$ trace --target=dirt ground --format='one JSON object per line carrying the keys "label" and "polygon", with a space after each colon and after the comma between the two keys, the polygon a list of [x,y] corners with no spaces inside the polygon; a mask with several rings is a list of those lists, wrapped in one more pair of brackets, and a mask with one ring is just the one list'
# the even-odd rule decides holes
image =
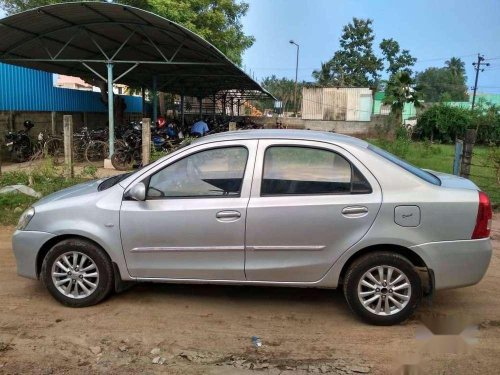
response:
{"label": "dirt ground", "polygon": [[[359,322],[348,309],[340,291],[306,289],[142,284],[110,298],[96,307],[80,309],[65,308],[52,299],[39,282],[17,277],[10,240],[13,228],[0,228],[0,373],[13,374],[117,373],[219,374],[297,374],[316,373],[349,374],[367,373],[374,374],[403,373],[401,365],[406,362],[407,374],[497,374],[500,363],[500,216],[496,215],[493,229],[494,256],[486,277],[480,284],[468,288],[438,292],[431,303],[425,302],[410,321],[394,327],[375,327]],[[441,330],[442,336],[432,336],[420,321],[440,321],[455,322],[455,330]],[[453,335],[463,330],[455,321],[466,317],[473,324],[460,336]],[[252,335],[262,339],[262,346],[256,349],[252,344]]]}

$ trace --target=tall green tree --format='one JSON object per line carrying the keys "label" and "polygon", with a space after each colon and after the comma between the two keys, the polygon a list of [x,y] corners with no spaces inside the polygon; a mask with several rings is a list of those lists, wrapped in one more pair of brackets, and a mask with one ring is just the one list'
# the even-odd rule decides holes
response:
{"label": "tall green tree", "polygon": [[410,55],[410,51],[405,49],[401,50],[398,42],[391,38],[389,39],[383,39],[379,46],[381,50],[385,60],[387,61],[387,66],[386,70],[391,76],[401,71],[407,72],[411,75],[413,73],[411,68],[415,65],[417,59]]}
{"label": "tall green tree", "polygon": [[391,112],[397,120],[397,121],[401,123],[403,110],[406,103],[413,103],[417,108],[421,106],[420,99],[420,88],[416,85],[409,72],[403,71],[399,71],[391,77],[387,84],[385,95],[384,104],[387,104],[391,106]]}
{"label": "tall green tree", "polygon": [[465,64],[460,58],[453,57],[449,60],[445,61],[445,65],[446,67],[450,72],[453,77],[466,77]]}
{"label": "tall green tree", "polygon": [[334,53],[332,59],[322,64],[322,69],[313,71],[313,76],[318,83],[335,86],[375,87],[380,77],[379,72],[382,68],[382,62],[374,53],[373,48],[374,34],[372,26],[373,21],[370,19],[365,19],[353,18],[353,21],[343,27],[343,32],[340,39],[340,49]]}
{"label": "tall green tree", "polygon": [[[293,99],[294,97],[294,93],[295,81],[287,78],[278,78],[274,75],[264,78],[261,83],[262,87],[268,91],[272,94],[279,100],[282,102],[283,110],[286,111],[287,109],[291,110],[295,108],[299,108],[302,98],[302,91],[303,83],[298,82],[297,95],[297,102],[299,103],[294,103]],[[295,104],[299,104],[298,106]]]}
{"label": "tall green tree", "polygon": [[[184,26],[203,37],[213,44],[235,63],[241,65],[243,52],[253,44],[255,39],[243,32],[241,20],[246,14],[249,7],[247,3],[234,0],[119,0],[120,3],[137,7],[152,12]],[[45,5],[63,2],[69,2],[74,0],[0,0],[0,7],[10,14],[15,13]]]}
{"label": "tall green tree", "polygon": [[467,79],[465,72],[465,64],[461,59],[453,57],[445,62],[445,66],[440,68],[436,67],[432,67],[428,68],[422,72],[418,73],[416,78],[418,85],[422,87],[423,99],[428,102],[451,101],[468,101],[467,87],[466,83]]}

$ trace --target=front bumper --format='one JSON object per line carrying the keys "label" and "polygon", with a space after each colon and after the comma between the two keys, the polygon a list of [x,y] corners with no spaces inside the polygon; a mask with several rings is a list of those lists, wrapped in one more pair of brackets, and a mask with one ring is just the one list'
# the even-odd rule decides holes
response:
{"label": "front bumper", "polygon": [[490,239],[435,242],[418,245],[411,248],[423,258],[429,269],[433,270],[435,277],[434,286],[436,290],[470,286],[478,283],[482,279],[486,272],[490,262],[492,254],[492,247]]}
{"label": "front bumper", "polygon": [[29,278],[36,279],[38,278],[37,271],[37,257],[42,245],[55,236],[54,234],[44,232],[32,231],[22,231],[16,230],[13,235],[12,240],[12,245],[17,265],[17,269],[18,275]]}

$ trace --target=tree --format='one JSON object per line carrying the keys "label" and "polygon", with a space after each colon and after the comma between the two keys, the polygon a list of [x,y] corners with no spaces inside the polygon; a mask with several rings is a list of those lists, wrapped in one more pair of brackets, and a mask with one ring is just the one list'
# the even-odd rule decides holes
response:
{"label": "tree", "polygon": [[[261,83],[262,87],[268,91],[278,99],[282,102],[283,111],[285,111],[287,107],[290,108],[296,108],[301,107],[293,103],[295,81],[287,78],[278,78],[274,75],[264,78]],[[302,97],[302,89],[303,83],[299,82],[297,90],[297,99],[298,103],[301,103]]]}
{"label": "tree", "polygon": [[399,123],[401,123],[403,110],[406,103],[413,103],[417,107],[421,106],[419,95],[419,88],[415,86],[415,83],[408,72],[404,71],[400,71],[393,75],[387,84],[385,95],[384,104],[388,104],[391,105],[391,112],[395,117]]}
{"label": "tree", "polygon": [[[121,3],[147,10],[180,24],[203,37],[213,44],[235,63],[241,65],[243,52],[254,43],[254,38],[245,34],[242,27],[241,18],[245,16],[248,10],[248,3],[232,0],[120,0]],[[11,14],[45,5],[63,2],[69,2],[74,0],[0,0],[0,8]]]}
{"label": "tree", "polygon": [[417,75],[417,84],[422,87],[422,91],[424,99],[429,102],[450,101],[467,101],[468,99],[466,82],[467,78],[465,74],[465,64],[461,59],[453,57],[445,62],[446,66],[441,68],[431,67],[422,72]]}
{"label": "tree", "polygon": [[466,77],[465,64],[460,58],[452,57],[451,59],[446,61],[445,64],[447,68],[450,72],[453,77]]}
{"label": "tree", "polygon": [[323,86],[328,86],[333,80],[333,78],[331,70],[331,66],[330,62],[325,62],[327,63],[321,63],[321,67],[320,70],[314,70],[312,74],[313,77],[316,81],[318,85]]}
{"label": "tree", "polygon": [[371,19],[363,19],[353,18],[352,22],[343,27],[343,33],[339,41],[341,49],[335,52],[332,59],[322,65],[321,70],[314,70],[313,75],[318,82],[325,85],[342,86],[375,87],[379,79],[379,72],[382,68],[382,61],[375,56],[373,49],[374,36]]}
{"label": "tree", "polygon": [[410,51],[405,49],[401,51],[400,47],[398,42],[391,38],[392,39],[383,39],[379,46],[385,59],[388,63],[386,70],[391,76],[395,74],[400,71],[404,71],[409,73],[411,76],[412,72],[411,67],[416,63],[417,59],[411,56]]}

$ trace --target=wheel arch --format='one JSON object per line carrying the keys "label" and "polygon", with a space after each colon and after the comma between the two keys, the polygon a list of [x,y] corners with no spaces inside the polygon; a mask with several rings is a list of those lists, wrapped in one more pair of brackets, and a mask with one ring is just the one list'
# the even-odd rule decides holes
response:
{"label": "wheel arch", "polygon": [[100,244],[93,240],[87,237],[80,235],[68,234],[64,234],[52,238],[45,242],[42,246],[38,252],[36,260],[36,274],[37,278],[40,278],[40,274],[43,262],[45,257],[52,247],[61,242],[68,239],[79,239],[91,243],[103,251],[103,252],[112,264],[114,264],[109,254]]}
{"label": "wheel arch", "polygon": [[354,261],[367,254],[371,252],[378,251],[382,251],[391,252],[395,253],[404,257],[413,264],[416,268],[425,269],[425,273],[429,271],[428,265],[424,261],[421,256],[411,249],[400,245],[390,244],[378,244],[363,248],[352,254],[342,267],[339,277],[339,284],[342,284],[344,279],[345,274]]}

